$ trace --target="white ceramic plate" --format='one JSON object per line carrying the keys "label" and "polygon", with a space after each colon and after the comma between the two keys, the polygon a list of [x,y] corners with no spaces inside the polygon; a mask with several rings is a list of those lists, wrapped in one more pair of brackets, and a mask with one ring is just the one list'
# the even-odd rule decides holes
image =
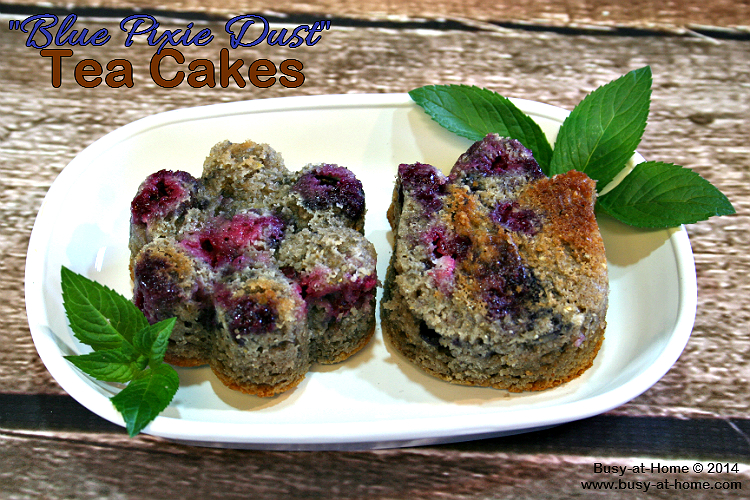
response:
{"label": "white ceramic plate", "polygon": [[[696,277],[690,244],[684,227],[667,230],[637,230],[603,217],[600,222],[609,264],[611,290],[606,339],[593,367],[579,378],[555,389],[534,393],[511,394],[504,391],[450,385],[422,373],[384,343],[378,326],[374,340],[361,352],[338,366],[314,368],[297,388],[276,398],[264,399],[233,392],[222,385],[207,368],[179,369],[180,387],[171,405],[145,429],[146,433],[195,444],[257,448],[316,449],[390,447],[464,440],[529,431],[596,415],[629,401],[658,381],[676,361],[691,334],[696,308]],[[447,171],[470,143],[438,127],[404,93],[283,98],[223,104],[179,110],[151,116],[114,131],[85,149],[64,169],[49,190],[35,224],[29,246],[26,270],[26,303],[31,332],[40,357],[59,384],[80,403],[105,419],[124,425],[109,399],[119,388],[85,377],[61,356],[87,351],[69,331],[61,301],[60,272],[62,264],[131,297],[128,260],[129,203],[141,181],[149,174],[162,168],[187,170],[197,176],[212,145],[222,140],[267,142],[284,156],[288,168],[297,169],[308,163],[326,162],[349,166],[364,183],[367,199],[366,236],[375,244],[379,257],[378,273],[382,281],[391,251],[386,213],[398,164],[419,161],[433,164]],[[567,111],[547,105],[518,100],[514,101],[543,127],[552,142]]]}

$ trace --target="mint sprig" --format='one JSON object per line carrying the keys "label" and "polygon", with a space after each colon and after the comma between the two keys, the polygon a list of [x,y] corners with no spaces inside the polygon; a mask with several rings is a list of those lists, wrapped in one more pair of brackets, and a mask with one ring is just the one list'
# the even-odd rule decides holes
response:
{"label": "mint sprig", "polygon": [[99,381],[124,383],[128,384],[110,400],[123,417],[128,432],[131,437],[141,432],[172,400],[178,388],[179,379],[176,371],[163,361],[169,338],[176,320],[172,318],[150,325],[141,311],[130,301],[113,290],[72,271],[63,266],[61,272],[63,303],[71,329],[78,340],[92,348],[94,352],[64,357],[80,370]]}
{"label": "mint sprig", "polygon": [[409,94],[434,120],[445,128],[471,140],[479,140],[489,133],[495,133],[518,140],[531,150],[545,174],[551,176],[573,170],[584,172],[597,182],[598,208],[627,224],[642,227],[672,227],[735,213],[731,203],[720,191],[695,172],[680,166],[659,162],[646,162],[636,167],[611,189],[610,183],[620,174],[633,156],[645,130],[650,104],[652,80],[651,68],[647,66],[631,72],[593,91],[576,106],[561,126],[551,153],[546,138],[540,139],[541,128],[529,125],[533,120],[521,111],[509,100],[489,90],[461,85],[432,85],[412,90]]}

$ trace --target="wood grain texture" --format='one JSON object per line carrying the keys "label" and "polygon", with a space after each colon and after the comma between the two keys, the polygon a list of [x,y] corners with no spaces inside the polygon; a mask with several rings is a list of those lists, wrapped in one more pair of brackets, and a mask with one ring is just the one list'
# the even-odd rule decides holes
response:
{"label": "wood grain texture", "polygon": [[[571,108],[585,93],[631,69],[650,63],[655,78],[651,119],[640,151],[646,158],[679,163],[696,170],[728,194],[739,214],[689,226],[700,285],[698,313],[692,338],[677,365],[649,392],[615,411],[636,414],[668,414],[731,417],[747,417],[750,400],[746,389],[750,378],[750,293],[750,257],[745,251],[749,244],[748,185],[750,106],[747,97],[750,80],[748,42],[731,40],[715,43],[697,38],[588,36],[506,30],[501,32],[421,31],[370,28],[332,30],[318,46],[302,49],[246,49],[233,55],[251,60],[264,56],[277,61],[293,56],[305,62],[306,83],[298,89],[239,87],[195,89],[185,85],[166,90],[155,85],[147,75],[151,49],[143,44],[124,49],[115,46],[76,49],[75,59],[89,57],[102,61],[122,56],[134,61],[136,82],[132,89],[83,89],[72,81],[72,63],[64,64],[63,85],[59,90],[50,87],[49,62],[25,46],[21,32],[4,33],[0,45],[4,57],[0,62],[0,110],[4,118],[0,130],[0,173],[2,181],[0,232],[2,238],[0,327],[7,339],[0,346],[0,392],[60,393],[36,355],[29,335],[23,304],[23,268],[30,230],[44,194],[56,175],[79,151],[102,135],[141,116],[180,107],[246,99],[293,95],[356,92],[401,92],[429,83],[465,83],[488,87],[504,94]],[[218,46],[186,49],[186,57],[218,59]],[[117,30],[116,22],[91,24]]]}
{"label": "wood grain texture", "polygon": [[[376,500],[397,499],[432,500],[436,498],[457,499],[539,499],[601,498],[605,494],[583,490],[581,481],[630,480],[633,489],[622,488],[617,499],[675,498],[675,489],[657,490],[655,485],[646,493],[635,489],[634,482],[709,481],[712,487],[716,481],[735,481],[744,489],[689,491],[686,499],[744,498],[750,477],[750,467],[742,465],[732,474],[704,474],[633,473],[633,467],[642,465],[693,465],[696,461],[619,457],[505,453],[447,447],[361,452],[314,452],[298,453],[263,451],[199,449],[146,438],[129,440],[119,435],[100,435],[96,441],[85,435],[50,435],[25,433],[1,433],[0,452],[5,459],[2,469],[7,473],[0,476],[0,489],[5,497],[14,499],[47,498],[163,500],[165,496],[187,500],[219,498],[225,499],[272,498],[355,500],[366,498]],[[594,463],[627,467],[629,471],[621,476],[594,473]]]}
{"label": "wood grain texture", "polygon": [[[264,13],[311,14],[362,19],[396,20],[411,19],[444,19],[463,20],[469,24],[478,22],[523,23],[545,26],[612,28],[624,27],[684,32],[690,29],[700,29],[708,26],[726,29],[734,33],[746,33],[750,23],[750,3],[746,0],[715,0],[708,2],[697,0],[673,0],[665,3],[652,0],[632,0],[626,3],[619,0],[531,0],[520,2],[505,0],[312,0],[285,2],[282,8],[274,0],[255,0],[249,3],[239,0],[218,1],[184,0],[159,1],[157,9],[179,12],[205,12],[222,16],[231,16],[249,13]],[[128,8],[152,9],[156,4],[151,0],[77,0],[73,2],[57,1],[43,3],[44,7],[59,6],[75,12],[76,7],[90,7],[115,9]],[[34,6],[40,3],[36,0],[16,0],[13,4]]]}
{"label": "wood grain texture", "polygon": [[[334,27],[315,48],[293,49],[263,47],[233,51],[232,56],[252,60],[265,57],[277,62],[293,56],[305,63],[306,84],[296,89],[240,87],[194,89],[184,84],[170,90],[156,86],[147,74],[153,49],[142,42],[126,49],[117,41],[100,48],[75,48],[75,61],[88,57],[104,62],[121,56],[134,62],[135,87],[82,89],[72,80],[73,62],[65,61],[62,88],[51,87],[49,61],[24,45],[25,35],[0,23],[0,319],[0,394],[22,397],[28,415],[17,416],[13,426],[0,425],[0,498],[17,500],[63,498],[161,499],[256,498],[401,499],[598,498],[606,495],[582,490],[581,481],[618,479],[594,473],[593,463],[633,467],[642,463],[683,464],[718,457],[726,447],[748,443],[748,419],[750,377],[750,200],[750,41],[742,36],[750,18],[750,2],[722,0],[632,1],[533,0],[526,2],[475,0],[316,0],[284,3],[283,11],[379,21],[363,28]],[[561,428],[505,439],[400,450],[351,452],[291,452],[202,449],[143,435],[131,439],[103,424],[86,433],[74,416],[50,414],[74,405],[50,376],[35,351],[27,326],[23,292],[24,261],[32,225],[45,193],[63,167],[94,140],[140,117],[182,107],[280,96],[405,91],[428,83],[467,83],[487,87],[505,94],[571,108],[591,89],[645,63],[653,66],[654,90],[650,121],[640,151],[648,159],[675,162],[697,170],[729,196],[739,214],[688,226],[696,262],[699,289],[697,318],[692,336],[678,363],[650,390],[598,420],[577,422]],[[684,496],[691,499],[744,498],[750,485],[750,457],[736,474],[625,474],[626,481],[739,481],[742,489],[691,491]],[[175,12],[204,12],[221,18],[242,13],[279,11],[278,1],[161,1],[160,8]],[[150,0],[77,0],[73,5],[96,7],[100,17],[79,19],[80,27],[105,27],[117,34],[121,8],[153,5]],[[651,36],[608,29],[614,27],[643,27],[683,34],[700,25],[728,28],[729,40],[699,36]],[[400,27],[394,20],[444,17],[480,31]],[[535,31],[487,25],[489,21],[559,27],[593,26],[603,31]],[[675,498],[674,489],[630,490],[618,491],[622,499]],[[183,49],[187,59],[218,59],[219,43]],[[648,422],[648,433],[639,432],[640,416],[676,417]],[[699,456],[699,442],[716,444],[713,454]],[[578,445],[578,436],[595,436],[596,445]],[[205,24],[215,32],[223,32],[222,18]],[[185,26],[165,16],[162,27],[173,29]],[[70,2],[45,2],[76,12]],[[697,419],[684,426],[673,424],[675,419]],[[14,5],[36,5],[38,0],[18,0]]]}

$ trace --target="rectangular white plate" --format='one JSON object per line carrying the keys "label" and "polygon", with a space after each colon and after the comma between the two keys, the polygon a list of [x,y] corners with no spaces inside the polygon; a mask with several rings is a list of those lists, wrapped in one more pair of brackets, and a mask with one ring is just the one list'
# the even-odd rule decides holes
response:
{"label": "rectangular white plate", "polygon": [[[609,265],[611,290],[606,339],[593,367],[579,378],[555,389],[534,393],[511,394],[504,391],[450,385],[422,373],[384,343],[378,326],[374,340],[362,351],[340,365],[314,368],[297,388],[276,398],[264,399],[233,392],[222,385],[207,368],[179,369],[181,385],[171,405],[144,430],[148,434],[204,445],[263,448],[316,449],[390,447],[473,439],[529,431],[595,415],[627,402],[657,382],[679,357],[690,335],[696,310],[696,277],[691,249],[685,228],[646,231],[630,228],[608,218],[599,218]],[[49,190],[35,224],[28,251],[26,273],[26,305],[31,331],[37,350],[52,375],[69,394],[96,414],[123,426],[122,419],[108,400],[119,388],[89,379],[61,357],[88,351],[71,335],[63,309],[60,288],[60,268],[65,265],[130,297],[132,293],[128,267],[129,204],[143,178],[159,169],[186,170],[198,176],[211,146],[222,140],[266,142],[281,153],[292,171],[310,163],[334,163],[351,168],[364,184],[367,200],[366,236],[375,244],[379,257],[378,272],[382,282],[391,252],[391,237],[386,215],[398,163],[432,163],[446,172],[471,143],[442,129],[404,94],[299,97],[261,100],[183,109],[151,116],[116,130],[85,149],[65,168]],[[538,121],[552,142],[567,111],[530,101],[514,100],[519,107]]]}

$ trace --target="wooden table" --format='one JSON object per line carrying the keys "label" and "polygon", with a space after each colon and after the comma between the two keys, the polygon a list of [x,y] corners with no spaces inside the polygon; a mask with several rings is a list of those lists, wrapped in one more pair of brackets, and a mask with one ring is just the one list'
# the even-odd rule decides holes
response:
{"label": "wooden table", "polygon": [[[261,0],[248,7],[236,0],[162,2],[159,9],[142,0],[91,0],[44,3],[21,1],[0,3],[0,160],[0,333],[0,498],[331,498],[597,498],[606,494],[583,489],[582,481],[651,481],[650,491],[624,489],[618,498],[672,498],[676,490],[656,490],[657,481],[723,482],[723,489],[682,491],[685,498],[747,498],[750,483],[750,241],[750,1],[680,0],[669,2],[598,0],[533,0],[529,2],[438,0],[321,0],[285,4]],[[374,451],[255,451],[191,447],[144,435],[133,438],[79,405],[58,386],[41,362],[30,337],[24,305],[24,265],[30,232],[45,192],[65,165],[90,143],[122,125],[157,112],[195,105],[282,96],[398,92],[433,83],[466,83],[490,88],[504,94],[572,108],[586,93],[628,71],[647,64],[653,68],[654,84],[650,121],[639,151],[647,158],[674,162],[696,170],[728,195],[738,214],[688,226],[698,278],[698,311],[692,336],[681,358],[661,380],[642,395],[603,415],[534,433],[454,444]],[[25,45],[27,36],[9,23],[44,12],[78,15],[78,27],[102,28],[119,37],[119,21],[134,12],[155,14],[164,28],[183,28],[187,20],[221,33],[226,20],[239,14],[262,13],[273,23],[308,24],[325,18],[332,23],[319,44],[311,47],[254,47],[242,49],[246,59],[303,60],[305,83],[297,88],[229,85],[225,88],[159,87],[149,78],[148,63],[155,49],[144,43],[75,47],[75,57],[64,60],[59,89],[52,86],[51,60]],[[88,57],[103,63],[121,57],[134,62],[134,87],[81,87],[73,78],[74,63]],[[683,474],[643,472],[616,476],[597,472],[596,465],[690,465],[691,471]],[[182,48],[188,58],[219,59],[220,44]],[[738,472],[708,474],[710,462],[739,464]],[[695,462],[706,466],[702,473],[691,472]]]}

